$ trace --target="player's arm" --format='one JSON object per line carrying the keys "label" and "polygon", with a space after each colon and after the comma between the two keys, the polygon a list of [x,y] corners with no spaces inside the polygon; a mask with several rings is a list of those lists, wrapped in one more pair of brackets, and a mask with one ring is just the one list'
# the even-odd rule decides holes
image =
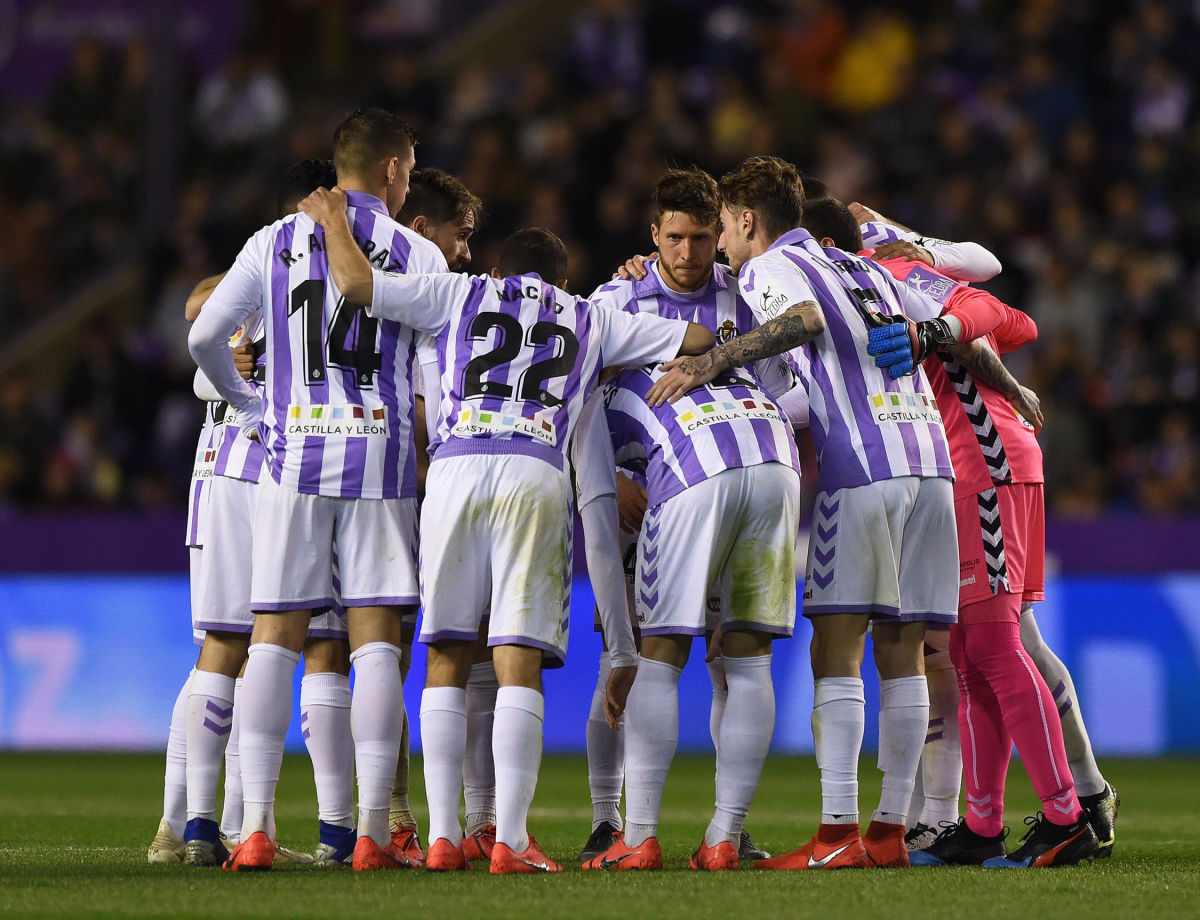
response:
{"label": "player's arm", "polygon": [[807,300],[788,307],[784,312],[754,329],[695,357],[678,358],[664,365],[665,372],[647,392],[647,401],[652,407],[675,401],[693,387],[713,380],[724,370],[780,354],[804,344],[822,334],[825,329],[824,315],[816,300]]}
{"label": "player's arm", "polygon": [[199,315],[204,304],[220,282],[228,272],[224,272],[204,279],[197,284],[188,296],[185,306],[185,317],[188,322],[194,322]]}
{"label": "player's arm", "polygon": [[1033,427],[1036,433],[1044,426],[1044,417],[1040,407],[1040,401],[1035,392],[1021,385],[1003,364],[994,351],[980,338],[963,344],[951,346],[947,349],[975,379],[1002,393]]}
{"label": "player's arm", "polygon": [[193,325],[189,335],[189,350],[198,367],[208,378],[218,393],[243,415],[246,422],[242,429],[249,433],[262,418],[262,405],[259,395],[238,373],[229,344],[230,337],[261,307],[262,287],[261,281],[262,249],[266,241],[265,231],[261,231],[247,242],[234,265],[214,290]]}
{"label": "player's arm", "polygon": [[918,259],[954,279],[968,282],[987,281],[1002,271],[1002,265],[996,256],[980,244],[968,241],[954,242],[924,237],[917,232],[857,202],[852,202],[848,207],[860,225],[875,222],[886,224],[905,235],[907,239],[882,243],[877,246],[873,257],[881,261],[894,258]]}
{"label": "player's arm", "polygon": [[630,620],[623,567],[619,549],[619,530],[614,453],[603,411],[602,398],[594,394],[579,420],[571,447],[572,461],[578,491],[579,511],[584,533],[584,547],[589,579],[593,588],[605,643],[611,657],[612,668],[607,687],[604,708],[607,723],[615,729],[622,713],[637,670],[638,656]]}

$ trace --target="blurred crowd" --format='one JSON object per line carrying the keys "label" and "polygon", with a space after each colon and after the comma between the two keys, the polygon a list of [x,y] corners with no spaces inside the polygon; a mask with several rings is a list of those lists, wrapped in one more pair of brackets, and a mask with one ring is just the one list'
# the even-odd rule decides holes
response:
{"label": "blurred crowd", "polygon": [[[86,282],[121,264],[145,265],[146,281],[132,321],[94,320],[75,364],[50,390],[28,369],[0,377],[0,507],[168,507],[182,502],[201,412],[192,395],[183,301],[193,283],[228,266],[247,235],[272,218],[274,180],[297,158],[327,155],[331,128],[350,107],[376,104],[402,113],[419,132],[418,162],[457,173],[486,204],[470,270],[489,270],[500,238],[519,225],[550,227],[568,241],[573,289],[587,293],[631,254],[649,250],[648,193],[666,165],[700,165],[718,175],[749,154],[771,152],[790,159],[845,201],[857,200],[929,236],[980,241],[1005,265],[988,289],[1036,319],[1041,338],[1007,362],[1042,398],[1049,422],[1043,434],[1051,513],[1083,516],[1119,509],[1168,514],[1200,511],[1200,107],[1194,97],[1200,74],[1200,6],[1189,2],[1064,0],[834,3],[827,0],[596,0],[582,5],[558,41],[527,32],[481,60],[455,53],[456,42],[501,3],[265,1],[248,5],[244,35],[223,65],[202,72],[168,54],[173,78],[159,83],[161,63],[144,38],[117,47],[83,40],[41,104],[0,120],[0,218],[12,229],[0,251],[0,336],[5,340],[53,311]],[[172,92],[170,132],[147,144],[149,93]],[[148,188],[170,188],[168,201],[147,201]]]}

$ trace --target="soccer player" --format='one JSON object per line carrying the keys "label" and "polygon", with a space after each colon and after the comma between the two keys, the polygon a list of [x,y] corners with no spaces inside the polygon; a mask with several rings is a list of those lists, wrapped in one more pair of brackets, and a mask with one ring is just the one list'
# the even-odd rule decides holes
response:
{"label": "soccer player", "polygon": [[[261,479],[256,510],[251,604],[257,614],[244,678],[241,755],[245,810],[241,840],[225,865],[230,870],[270,869],[275,851],[274,795],[291,708],[290,680],[312,613],[333,603],[333,552],[336,545],[342,601],[346,608],[355,677],[351,713],[359,796],[359,832],[352,863],[357,870],[398,868],[412,863],[391,841],[387,817],[404,719],[401,670],[402,618],[418,601],[415,558],[416,496],[410,369],[414,343],[411,328],[370,318],[329,276],[323,230],[301,213],[266,226],[250,239],[193,328],[188,344],[198,364],[245,419],[245,429],[263,440],[270,477]],[[414,160],[412,131],[394,115],[375,109],[353,111],[335,130],[333,163],[349,197],[356,242],[376,265],[394,271],[445,272],[445,260],[436,246],[391,219],[404,201]],[[258,308],[264,311],[268,357],[261,399],[232,373],[224,338]]]}
{"label": "soccer player", "polygon": [[[192,669],[178,693],[173,707],[168,738],[164,779],[164,804],[162,817],[146,856],[149,864],[178,864],[184,859],[185,847],[183,838],[187,821],[186,747],[188,701],[194,669]],[[216,452],[213,445],[214,436],[225,410],[224,401],[206,402],[204,417],[198,438],[194,465],[189,486],[185,544],[189,551],[191,609],[193,620],[193,639],[198,645],[204,641],[204,632],[195,627],[195,615],[199,608],[200,568],[203,555],[204,530],[210,481]]]}
{"label": "soccer player", "polygon": [[[884,266],[906,284],[919,285],[946,306],[941,318],[920,323],[901,322],[871,330],[869,350],[892,376],[912,371],[923,360],[945,419],[956,475],[955,508],[961,564],[958,623],[951,627],[951,654],[960,684],[959,725],[966,764],[967,816],[910,857],[914,865],[980,864],[991,867],[1068,866],[1095,855],[1099,844],[1074,789],[1058,719],[1045,717],[1054,700],[1020,644],[1021,596],[1042,597],[1044,524],[1041,453],[1034,436],[1041,415],[1031,397],[1012,380],[1006,393],[987,382],[996,378],[994,349],[1019,347],[1037,336],[1031,320],[987,294],[956,283],[913,260],[888,260]],[[1010,754],[1014,742],[1044,807],[1016,851],[1005,855],[1002,798]],[[852,214],[832,200],[825,205],[833,232],[852,248],[863,246]],[[961,351],[945,354],[936,348],[988,335],[990,348],[970,358]],[[1032,421],[1023,421],[1009,403],[1012,399]]]}
{"label": "soccer player", "polygon": [[690,391],[674,405],[650,409],[644,398],[660,372],[643,368],[625,370],[605,387],[606,414],[618,459],[644,470],[649,502],[637,553],[637,601],[642,640],[641,661],[626,713],[627,826],[624,837],[584,864],[585,869],[660,869],[663,864],[657,829],[662,792],[678,738],[678,680],[694,637],[705,634],[708,585],[719,584],[724,675],[728,689],[717,741],[716,811],[690,864],[692,869],[723,870],[738,868],[742,826],[756,790],[773,732],[775,704],[770,668],[772,638],[791,634],[795,613],[794,545],[799,513],[799,461],[788,423],[750,370],[740,368]]}
{"label": "soccer player", "polygon": [[[651,237],[659,256],[634,266],[633,277],[617,279],[600,286],[589,299],[593,302],[634,313],[646,313],[696,322],[712,330],[721,343],[758,325],[753,313],[739,296],[731,270],[716,263],[720,215],[720,197],[716,181],[702,169],[670,169],[656,184],[652,202]],[[623,827],[618,809],[623,781],[624,734],[607,726],[602,710],[610,665],[603,657],[587,726],[589,782],[594,810],[592,832],[579,857],[582,863],[609,850]],[[620,550],[627,561],[630,606],[636,607],[633,561],[647,503],[646,485],[643,476],[626,469],[617,475],[624,511]],[[718,743],[726,700],[726,679],[721,655],[715,653],[707,664],[713,688],[710,729],[715,747]],[[783,363],[764,370],[768,392],[777,399],[794,386],[794,379]],[[767,858],[743,828],[738,850],[743,859]],[[718,596],[705,600],[710,614],[709,634],[721,620]]]}
{"label": "soccer player", "polygon": [[466,730],[465,685],[483,610],[490,605],[489,633],[499,684],[494,720],[493,753],[496,770],[497,832],[489,869],[494,874],[562,871],[560,865],[546,857],[525,827],[541,757],[543,656],[554,667],[564,658],[570,579],[570,514],[564,452],[586,397],[604,364],[643,363],[658,355],[702,349],[713,335],[696,325],[596,308],[543,281],[543,277],[565,283],[567,252],[556,236],[538,228],[519,231],[506,240],[493,278],[452,275],[403,278],[370,268],[351,244],[338,195],[319,190],[304,203],[327,228],[332,269],[349,296],[370,303],[370,315],[411,323],[436,337],[442,401],[422,516],[423,639],[429,646],[426,688],[422,698],[422,725],[430,825],[429,869],[465,869],[458,804]]}
{"label": "soccer player", "polygon": [[[1034,601],[1042,599],[1041,589],[1027,589],[1022,600],[1020,620],[1021,644],[1051,691],[1061,722],[1067,758],[1080,800],[1101,846],[1096,858],[1110,857],[1115,840],[1115,821],[1120,800],[1112,785],[1106,782],[1096,762],[1071,675],[1042,637],[1033,612]],[[874,258],[885,262],[896,257],[923,262],[954,281],[981,281],[992,277],[999,269],[999,262],[988,252],[974,243],[953,243],[924,237],[855,202],[848,208],[860,225],[864,247],[874,248]],[[934,727],[934,700],[945,696],[944,710],[953,716],[958,706],[957,683],[939,692],[931,676],[931,733],[922,764],[924,815],[910,833],[910,842],[920,848],[931,842],[941,821],[958,822],[958,791],[963,767],[955,717]],[[963,294],[960,288],[948,290],[939,277],[930,278],[922,267],[905,273],[905,282],[923,289],[935,290],[948,300],[951,293]],[[926,656],[927,675],[936,656],[939,663],[937,673],[942,674],[941,659],[949,660],[948,648],[941,634],[931,633],[926,642],[940,645],[935,656]]]}
{"label": "soccer player", "polygon": [[[467,826],[464,847],[469,859],[490,859],[495,837],[495,777],[492,756],[492,720],[498,684],[485,631],[480,637],[467,686],[467,752],[465,757],[463,780]],[[459,271],[472,260],[469,242],[482,217],[482,202],[457,178],[433,167],[413,171],[409,192],[397,219],[439,246],[451,271]],[[406,722],[392,809],[392,823],[394,836],[410,825],[415,831],[415,820],[407,803],[408,777],[408,726]],[[429,439],[422,379],[417,364],[414,385],[416,411],[414,429],[416,439],[419,485],[423,489],[429,461]],[[411,655],[411,637],[407,637],[406,655]],[[430,420],[436,430],[436,418]]]}
{"label": "soccer player", "polygon": [[[803,611],[813,622],[812,661],[815,680],[813,728],[822,789],[822,822],[813,840],[791,853],[755,864],[762,868],[787,869],[906,866],[905,819],[928,721],[928,695],[921,665],[925,622],[954,620],[957,551],[953,519],[952,472],[942,423],[923,377],[905,378],[902,387],[876,367],[866,353],[867,329],[908,308],[929,317],[938,309],[900,286],[887,273],[850,253],[823,249],[800,225],[804,195],[794,167],[772,156],[748,159],[721,180],[723,244],[744,296],[762,324],[700,357],[675,360],[647,394],[652,405],[679,398],[691,387],[714,379],[727,370],[775,354],[789,353],[808,390],[819,475],[813,535],[809,550]],[[881,684],[879,768],[884,772],[880,802],[864,839],[859,832],[857,767],[864,725],[864,698],[860,667],[869,622]]]}

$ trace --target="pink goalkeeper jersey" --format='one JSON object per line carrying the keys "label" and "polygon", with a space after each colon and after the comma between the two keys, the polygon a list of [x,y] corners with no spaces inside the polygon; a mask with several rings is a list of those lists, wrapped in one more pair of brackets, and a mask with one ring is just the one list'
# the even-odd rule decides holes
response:
{"label": "pink goalkeeper jersey", "polygon": [[[956,481],[956,497],[982,492],[1002,483],[1044,483],[1043,456],[1032,426],[1020,416],[1002,393],[985,383],[977,381],[955,357],[943,352],[934,352],[922,365],[932,387],[945,425]],[[1011,350],[1037,337],[1033,320],[984,292],[949,278],[924,263],[897,259],[879,263],[899,280],[944,305],[945,312],[972,312],[1005,317],[1005,321],[985,335],[990,346],[998,352]]]}

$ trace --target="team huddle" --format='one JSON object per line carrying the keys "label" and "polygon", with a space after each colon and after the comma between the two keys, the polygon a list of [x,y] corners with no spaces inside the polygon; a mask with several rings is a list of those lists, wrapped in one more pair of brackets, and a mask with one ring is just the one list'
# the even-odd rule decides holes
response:
{"label": "team huddle", "polygon": [[[455,871],[485,859],[494,874],[561,872],[526,826],[540,768],[544,711],[541,672],[566,660],[576,514],[605,648],[586,729],[593,823],[579,858],[585,870],[662,869],[658,812],[678,737],[678,680],[696,637],[705,637],[713,694],[710,727],[716,752],[715,807],[690,868],[795,870],[955,865],[1060,866],[1111,854],[1118,797],[1097,769],[1067,670],[1040,639],[1031,605],[1043,597],[1043,509],[1039,402],[996,357],[1037,336],[1029,318],[971,285],[1001,270],[982,246],[927,239],[857,204],[848,208],[778,157],[752,157],[717,181],[699,169],[668,170],[652,199],[652,258],[637,257],[587,299],[566,292],[567,250],[552,232],[530,227],[509,235],[489,276],[462,274],[483,203],[451,175],[415,166],[413,133],[396,116],[371,108],[350,113],[334,133],[332,162],[304,161],[283,177],[278,220],[251,237],[228,272],[199,285],[187,302],[197,395],[208,402],[189,499],[193,627],[201,653],[173,709],[162,819],[149,860],[262,871],[282,862]],[[756,847],[745,826],[775,729],[771,643],[791,636],[797,611],[795,553],[801,503],[798,437],[811,438],[819,471],[800,611],[812,621],[813,730],[822,796],[820,827],[804,846],[775,859]],[[305,657],[300,724],[314,767],[320,840],[311,854],[277,844],[274,805],[299,656]],[[417,633],[428,654],[420,721],[429,824],[423,848],[409,799],[409,724],[402,693]],[[869,631],[880,681],[878,806],[861,830],[857,771],[866,715],[861,665]],[[1003,788],[1014,743],[1043,806],[1018,847],[1006,847]],[[223,764],[226,779],[220,824],[216,797]]]}

